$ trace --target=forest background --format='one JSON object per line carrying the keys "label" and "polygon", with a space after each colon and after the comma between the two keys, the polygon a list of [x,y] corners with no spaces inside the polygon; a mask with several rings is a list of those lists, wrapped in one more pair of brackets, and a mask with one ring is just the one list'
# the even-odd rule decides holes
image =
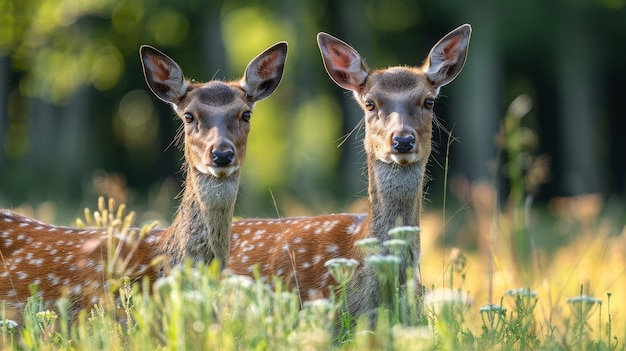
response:
{"label": "forest background", "polygon": [[[139,213],[140,221],[158,220],[165,226],[173,216],[183,175],[179,172],[182,154],[172,143],[180,123],[170,108],[153,96],[145,84],[138,55],[139,45],[150,44],[163,51],[179,63],[188,77],[199,81],[240,78],[248,61],[268,46],[282,40],[289,42],[289,55],[282,85],[272,97],[259,103],[255,111],[236,214],[245,217],[272,217],[362,210],[361,199],[367,196],[361,128],[341,142],[357,126],[362,114],[350,95],[332,82],[324,71],[314,36],[323,30],[355,46],[372,68],[421,64],[433,43],[463,22],[472,24],[473,32],[466,66],[456,81],[443,88],[435,109],[442,127],[435,129],[425,212],[438,213],[446,193],[460,205],[451,205],[452,212],[465,210],[464,190],[486,181],[498,190],[503,204],[509,195],[505,156],[498,135],[509,105],[519,95],[527,96],[528,113],[520,121],[530,140],[520,157],[541,157],[545,169],[535,187],[526,190],[535,206],[549,208],[556,198],[590,193],[621,208],[626,185],[625,139],[626,117],[622,103],[626,93],[626,0],[466,1],[355,0],[181,1],[159,0],[0,0],[0,207],[20,208],[40,219],[68,225],[101,195],[115,198]],[[469,233],[468,244],[476,244]]]}

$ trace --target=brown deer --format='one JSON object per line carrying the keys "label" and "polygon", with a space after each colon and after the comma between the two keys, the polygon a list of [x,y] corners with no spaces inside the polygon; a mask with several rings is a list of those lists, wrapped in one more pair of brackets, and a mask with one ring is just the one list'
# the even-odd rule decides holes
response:
{"label": "brown deer", "polygon": [[[330,297],[330,287],[337,284],[326,268],[324,263],[333,258],[351,258],[360,261],[354,276],[347,286],[348,311],[355,316],[372,313],[382,303],[381,288],[373,268],[364,261],[364,253],[353,244],[363,238],[377,238],[380,244],[390,238],[387,231],[399,225],[419,227],[422,208],[422,196],[426,166],[430,153],[435,100],[441,87],[451,82],[460,72],[465,62],[471,33],[471,25],[465,24],[452,31],[435,44],[422,67],[395,67],[369,71],[357,51],[342,41],[326,33],[319,33],[317,39],[326,70],[336,84],[353,92],[357,101],[364,111],[365,130],[364,145],[367,157],[369,206],[367,214],[332,214],[313,217],[300,217],[276,219],[248,219],[234,222],[232,228],[231,258],[229,268],[238,274],[253,275],[257,268],[262,280],[269,281],[272,276],[278,276],[291,288],[297,290],[302,301]],[[401,285],[405,282],[407,268],[412,267],[416,286],[421,288],[419,269],[420,253],[420,234],[410,240],[409,248],[401,259],[399,278]],[[380,246],[381,255],[389,253],[388,249]]]}
{"label": "brown deer", "polygon": [[[281,42],[269,48],[250,62],[241,81],[226,82],[214,80],[206,83],[191,82],[185,79],[179,65],[170,58],[153,47],[141,46],[140,53],[146,82],[153,93],[160,99],[170,104],[183,122],[185,167],[186,177],[179,207],[171,226],[148,234],[138,243],[125,242],[114,244],[124,251],[119,256],[119,260],[130,260],[128,272],[136,279],[147,275],[153,282],[164,271],[188,258],[194,262],[218,260],[223,268],[228,262],[230,243],[230,227],[240,180],[240,168],[245,157],[251,114],[256,102],[271,95],[281,82],[287,52],[287,43]],[[85,229],[55,226],[22,216],[8,210],[0,210],[0,299],[6,302],[7,318],[20,321],[26,300],[30,295],[29,284],[38,285],[38,294],[50,303],[66,294],[71,299],[72,315],[80,308],[89,307],[98,301],[107,289],[107,278],[103,272],[108,249],[107,236],[102,229]],[[153,261],[161,255],[164,259],[161,264],[154,266]],[[117,240],[127,240],[118,236]]]}

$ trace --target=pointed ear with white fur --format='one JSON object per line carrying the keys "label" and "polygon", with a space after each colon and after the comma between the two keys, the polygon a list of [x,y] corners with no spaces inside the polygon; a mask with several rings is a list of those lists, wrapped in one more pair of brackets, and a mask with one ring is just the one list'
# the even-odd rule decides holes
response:
{"label": "pointed ear with white fur", "polygon": [[180,102],[187,92],[188,84],[184,78],[182,70],[176,62],[158,50],[148,45],[142,45],[140,48],[140,55],[144,74],[147,84],[153,93],[160,99],[171,104],[176,105]]}
{"label": "pointed ear with white fur", "polygon": [[463,67],[466,60],[471,32],[471,26],[468,24],[464,24],[449,33],[440,40],[431,50],[422,68],[425,73],[433,84],[436,90],[454,80]]}
{"label": "pointed ear with white fur", "polygon": [[286,42],[279,42],[266,50],[253,59],[248,65],[245,72],[244,77],[240,82],[250,101],[257,101],[265,98],[271,95],[278,86],[282,78],[288,47]]}
{"label": "pointed ear with white fur", "polygon": [[326,33],[320,32],[317,37],[318,44],[326,71],[334,82],[342,88],[354,91],[359,95],[369,74],[366,66],[357,51],[344,42]]}

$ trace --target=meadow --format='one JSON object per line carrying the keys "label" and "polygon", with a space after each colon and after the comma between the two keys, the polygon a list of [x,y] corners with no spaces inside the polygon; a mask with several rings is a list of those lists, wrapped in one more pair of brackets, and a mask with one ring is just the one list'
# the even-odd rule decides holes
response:
{"label": "meadow", "polygon": [[[111,288],[93,309],[81,311],[77,319],[68,320],[68,301],[59,300],[56,311],[42,310],[39,298],[31,298],[25,310],[23,327],[2,318],[0,343],[6,350],[181,350],[331,350],[625,350],[626,333],[625,270],[626,231],[622,202],[596,194],[554,198],[544,204],[533,204],[533,197],[539,185],[548,179],[546,157],[533,154],[533,132],[520,123],[528,108],[522,98],[511,105],[498,137],[502,160],[495,163],[507,170],[504,183],[470,183],[462,179],[447,179],[443,197],[448,199],[441,208],[426,207],[420,228],[400,228],[407,233],[420,232],[422,243],[421,271],[425,292],[424,302],[405,298],[419,289],[407,278],[407,285],[391,292],[392,304],[380,308],[374,325],[363,319],[355,320],[344,312],[343,288],[354,270],[354,261],[332,261],[328,266],[341,285],[332,299],[301,304],[296,292],[287,291],[278,280],[270,286],[254,280],[221,272],[216,264],[193,267],[188,263],[150,288],[148,281],[131,285],[124,271],[105,270]],[[134,224],[134,212],[126,213],[125,207],[101,200],[96,211],[87,210],[77,225],[107,227],[111,235],[125,231]],[[394,260],[382,262],[379,279],[396,280]],[[402,311],[417,311],[423,308],[422,318],[404,319]]]}
{"label": "meadow", "polygon": [[[342,314],[341,294],[331,301],[321,300],[301,305],[297,293],[285,291],[278,280],[272,287],[248,278],[222,274],[216,265],[193,267],[188,264],[157,283],[151,294],[146,283],[132,285],[118,272],[111,273],[109,279],[118,283],[92,311],[82,311],[76,321],[67,322],[67,301],[59,301],[57,312],[39,310],[41,303],[36,297],[31,299],[26,309],[24,326],[13,327],[9,321],[2,323],[2,345],[9,350],[45,350],[49,349],[104,350],[204,349],[211,350],[288,350],[359,349],[402,350],[480,350],[491,349],[516,350],[623,350],[626,327],[624,320],[624,233],[611,218],[597,197],[585,197],[555,200],[553,208],[559,216],[542,225],[553,235],[573,235],[572,241],[549,253],[538,247],[532,248],[527,266],[521,267],[515,262],[510,241],[497,235],[484,253],[479,249],[468,251],[438,245],[439,237],[426,235],[442,228],[441,213],[426,215],[422,229],[425,252],[421,267],[427,292],[424,305],[426,323],[405,323],[388,309],[381,308],[375,329],[364,320],[356,321],[355,329],[345,328],[337,336],[332,327],[337,320],[351,323],[348,316]],[[123,211],[109,210],[102,204],[86,224],[104,226],[123,231],[132,221],[125,218]],[[506,212],[490,220],[494,230],[507,226]],[[341,266],[334,274],[350,276],[350,265]],[[470,227],[487,218],[465,219],[465,224]],[[489,187],[471,190],[476,197],[478,192],[489,192]],[[397,293],[393,298],[402,299],[404,295]]]}

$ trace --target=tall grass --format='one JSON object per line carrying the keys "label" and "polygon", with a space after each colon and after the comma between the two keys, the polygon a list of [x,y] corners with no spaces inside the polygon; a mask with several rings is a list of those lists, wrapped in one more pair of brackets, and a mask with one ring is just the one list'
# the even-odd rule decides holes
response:
{"label": "tall grass", "polygon": [[[420,228],[404,227],[394,229],[389,242],[379,243],[366,240],[358,244],[370,254],[362,264],[373,265],[382,284],[384,303],[377,312],[376,324],[350,316],[345,303],[347,285],[359,263],[348,258],[329,261],[327,267],[338,282],[331,299],[301,303],[297,294],[288,290],[277,280],[268,285],[256,280],[222,272],[216,264],[193,266],[188,262],[154,284],[144,281],[133,285],[123,274],[127,268],[122,264],[108,267],[111,290],[90,310],[81,311],[76,318],[69,320],[69,301],[59,300],[54,311],[41,310],[44,303],[34,296],[28,301],[23,325],[18,326],[0,317],[0,347],[9,350],[162,350],[321,350],[332,349],[363,350],[624,350],[626,334],[626,254],[626,237],[620,204],[602,200],[598,195],[553,199],[545,209],[537,210],[532,204],[532,197],[545,177],[546,157],[532,154],[534,140],[520,122],[529,107],[524,99],[516,101],[507,114],[499,139],[511,194],[502,205],[496,184],[473,184],[451,181],[449,185],[457,201],[465,211],[454,211],[452,219],[429,209]],[[428,289],[423,301],[415,301],[417,287],[408,278],[406,286],[399,286],[398,263],[406,244],[406,236],[414,235],[418,229],[421,233],[425,249],[421,265],[423,282]],[[109,228],[111,233],[127,230],[133,219],[122,216],[124,209],[101,205],[98,214],[86,212],[86,222]],[[468,243],[461,249],[436,244],[445,223],[447,236],[454,231],[458,243]],[[379,245],[388,245],[393,255],[379,256]],[[116,258],[114,250],[108,258]]]}

